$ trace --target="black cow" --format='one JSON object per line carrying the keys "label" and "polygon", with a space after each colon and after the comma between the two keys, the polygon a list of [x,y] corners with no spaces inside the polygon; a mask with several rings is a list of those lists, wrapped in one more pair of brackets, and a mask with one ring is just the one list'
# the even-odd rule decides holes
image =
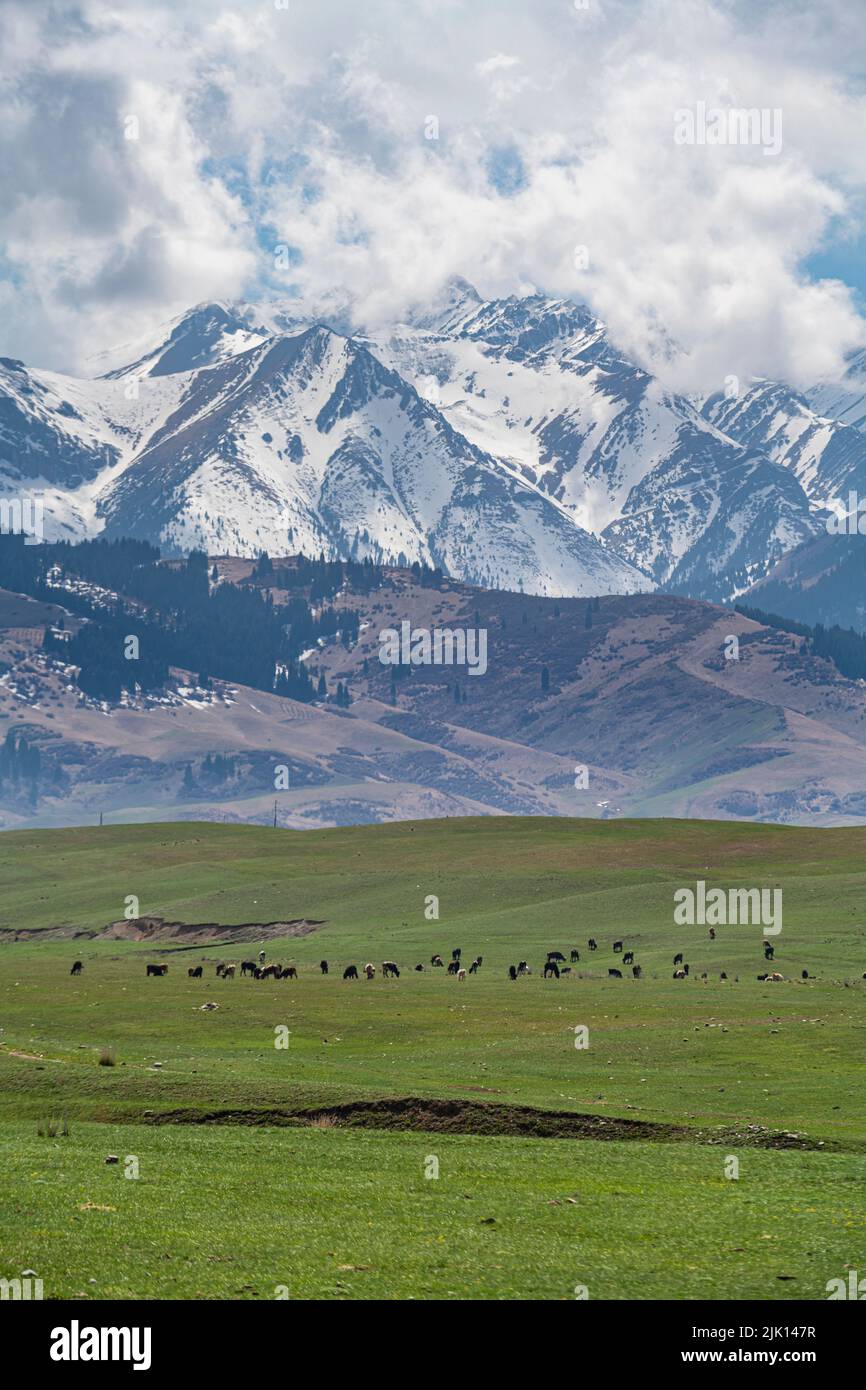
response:
{"label": "black cow", "polygon": [[162,964],[158,965],[152,964],[148,964],[146,968],[147,977],[154,976],[160,977],[166,975],[168,970],[168,964]]}
{"label": "black cow", "polygon": [[200,965],[196,967],[192,967],[188,969],[188,976],[191,978],[201,978],[203,975],[203,967]]}
{"label": "black cow", "polygon": [[399,978],[400,972],[396,963],[392,961],[385,961],[382,965],[382,969],[383,979],[392,976]]}
{"label": "black cow", "polygon": [[480,958],[475,958],[471,964],[469,969],[469,973],[477,973],[478,968],[480,964]]}
{"label": "black cow", "polygon": [[630,951],[623,954],[623,965],[632,965],[634,962],[634,955],[632,951]]}
{"label": "black cow", "polygon": [[804,969],[801,973],[801,978],[805,980],[809,978],[808,970]]}
{"label": "black cow", "polygon": [[288,979],[287,978],[297,979],[298,975],[296,967],[292,966],[289,966],[276,976],[276,978]]}
{"label": "black cow", "polygon": [[517,974],[520,975],[529,973],[529,969],[528,964],[525,960],[519,962],[517,969]]}
{"label": "black cow", "polygon": [[597,941],[593,938],[588,939],[588,948],[594,952],[597,948]]}
{"label": "black cow", "polygon": [[461,957],[461,948],[455,948],[451,954],[452,961],[459,961]]}
{"label": "black cow", "polygon": [[517,968],[513,964],[509,966],[509,970],[508,972],[510,980],[515,981],[517,977]]}
{"label": "black cow", "polygon": [[548,961],[553,960],[559,962],[565,960],[565,956],[559,951],[549,951],[547,954]]}
{"label": "black cow", "polygon": [[614,953],[622,952],[623,948],[623,944],[622,939],[618,941],[614,941],[613,945],[613,949]]}
{"label": "black cow", "polygon": [[423,972],[424,968],[423,964],[417,964],[414,968],[416,972]]}
{"label": "black cow", "polygon": [[764,942],[764,956],[766,961],[772,961],[774,958],[774,946],[770,943]]}
{"label": "black cow", "polygon": [[574,963],[578,962],[580,958],[579,952],[576,948],[572,948],[570,955],[571,962]]}
{"label": "black cow", "polygon": [[632,969],[632,974],[634,979],[640,979],[642,976],[642,967],[639,965],[634,965]]}
{"label": "black cow", "polygon": [[243,961],[241,964],[241,972],[242,978],[248,974],[255,977],[257,969],[256,963],[253,961]]}
{"label": "black cow", "polygon": [[559,968],[555,960],[549,959],[544,966],[543,976],[546,980],[551,973],[557,979],[561,978]]}
{"label": "black cow", "polygon": [[83,968],[83,961],[78,960],[73,963],[70,971],[70,975],[74,975],[76,976],[80,974]]}
{"label": "black cow", "polygon": [[683,964],[683,953],[677,953],[673,960],[674,967]]}
{"label": "black cow", "polygon": [[327,975],[329,972],[329,965],[327,960],[320,960],[320,970],[323,975]]}
{"label": "black cow", "polygon": [[460,967],[459,958],[454,958],[449,963],[447,967],[447,973],[450,975],[456,975]]}
{"label": "black cow", "polygon": [[621,971],[617,969],[609,968],[608,972],[608,976],[612,978],[616,978],[621,979],[622,975]]}
{"label": "black cow", "polygon": [[352,979],[358,980],[358,975],[357,966],[351,965],[344,970],[343,975],[343,980]]}

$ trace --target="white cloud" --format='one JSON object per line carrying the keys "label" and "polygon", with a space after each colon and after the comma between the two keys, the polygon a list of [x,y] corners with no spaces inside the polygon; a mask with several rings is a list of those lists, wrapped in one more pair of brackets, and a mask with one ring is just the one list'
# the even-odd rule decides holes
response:
{"label": "white cloud", "polygon": [[[9,74],[0,88],[0,238],[11,279],[0,291],[0,350],[50,365],[77,365],[96,348],[139,333],[197,299],[259,294],[273,274],[273,246],[290,243],[303,258],[290,279],[310,302],[324,304],[345,292],[362,322],[384,324],[456,273],[476,282],[482,294],[514,293],[527,284],[589,300],[621,344],[678,386],[708,390],[729,374],[780,376],[801,385],[839,369],[843,352],[864,336],[852,295],[838,280],[812,284],[800,267],[836,225],[857,227],[866,179],[861,83],[865,46],[854,0],[838,0],[790,21],[790,6],[650,0],[638,6],[618,0],[580,10],[569,1],[402,0],[332,0],[326,7],[294,0],[286,12],[263,0],[216,5],[89,1],[48,9],[8,0],[0,12],[0,44]],[[754,146],[682,146],[673,142],[674,111],[698,103],[783,109],[784,148],[770,159]],[[507,198],[490,181],[504,152],[514,173]],[[123,116],[140,116],[140,140],[123,141]],[[424,138],[428,116],[438,119],[438,139]],[[588,266],[576,268],[574,247],[587,247]]]}

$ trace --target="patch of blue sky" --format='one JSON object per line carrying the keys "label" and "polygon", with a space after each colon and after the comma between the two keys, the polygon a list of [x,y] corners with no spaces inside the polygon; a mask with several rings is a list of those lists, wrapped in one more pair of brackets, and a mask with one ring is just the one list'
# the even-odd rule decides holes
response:
{"label": "patch of blue sky", "polygon": [[517,149],[511,145],[491,147],[488,152],[485,163],[488,182],[503,197],[513,196],[524,189],[528,183],[526,172],[522,159]]}

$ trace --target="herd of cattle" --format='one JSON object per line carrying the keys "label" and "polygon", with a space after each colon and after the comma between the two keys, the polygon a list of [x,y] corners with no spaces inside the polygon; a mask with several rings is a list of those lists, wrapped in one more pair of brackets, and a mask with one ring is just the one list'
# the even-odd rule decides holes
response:
{"label": "herd of cattle", "polygon": [[[290,965],[284,968],[279,964],[264,965],[265,953],[262,949],[258,959],[231,963],[219,962],[216,967],[217,978],[232,979],[237,973],[257,979],[298,979],[297,967]],[[447,966],[440,954],[434,953],[430,961],[430,967],[445,969],[459,981],[465,981],[467,974],[475,974],[483,964],[483,956],[477,956],[466,970],[461,963],[462,948],[454,948]],[[543,978],[558,978],[572,973],[572,967],[581,960],[578,948],[571,948],[569,965],[565,964],[566,957],[558,950],[549,951],[543,968]],[[634,962],[634,951],[624,951],[623,940],[614,940],[612,952],[621,956],[623,966],[631,966],[632,977],[637,980],[642,978],[642,967]],[[689,978],[690,969],[681,952],[673,957],[673,979]],[[508,967],[508,978],[513,981],[533,973],[525,959]],[[395,961],[384,961],[381,966],[382,978],[400,978],[400,971]],[[147,977],[161,977],[168,973],[168,964],[146,964]],[[776,970],[757,975],[757,981],[782,981],[785,977]],[[358,980],[360,971],[352,963],[343,970],[342,979]],[[370,961],[361,968],[367,980],[375,979],[376,967]],[[764,942],[764,957],[766,962],[774,961],[775,949],[771,943]],[[195,979],[204,977],[203,965],[187,969],[188,977]],[[80,975],[84,963],[78,960],[73,963],[70,975]],[[323,958],[318,965],[323,976],[329,974],[329,961]],[[621,969],[612,967],[607,972],[610,978],[623,979]],[[598,942],[590,937],[587,944],[591,952],[598,950]],[[810,979],[808,970],[803,969],[800,976],[804,980]],[[415,972],[424,972],[423,962],[414,966]],[[727,972],[721,971],[719,977],[723,982],[728,979]],[[709,928],[709,938],[715,940],[715,929]],[[708,972],[703,971],[699,978],[707,981]],[[739,976],[734,976],[734,982],[739,982]]]}

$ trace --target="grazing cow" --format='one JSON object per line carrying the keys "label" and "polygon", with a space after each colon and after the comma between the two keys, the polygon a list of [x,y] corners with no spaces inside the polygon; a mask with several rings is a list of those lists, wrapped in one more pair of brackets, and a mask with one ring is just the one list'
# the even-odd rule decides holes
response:
{"label": "grazing cow", "polygon": [[393,976],[399,979],[400,972],[396,963],[392,961],[385,961],[382,965],[383,978],[388,978],[389,976]]}
{"label": "grazing cow", "polygon": [[716,933],[714,928],[710,927],[708,930],[709,938],[711,940],[716,940]]}
{"label": "grazing cow", "polygon": [[414,968],[416,972],[423,972],[424,968],[423,964],[417,964]]}
{"label": "grazing cow", "polygon": [[460,967],[459,960],[452,959],[447,966],[447,973],[450,975],[455,975]]}
{"label": "grazing cow", "polygon": [[555,960],[548,959],[544,967],[543,978],[547,979],[551,974],[558,979],[560,978],[560,970]]}
{"label": "grazing cow", "polygon": [[458,981],[465,981],[467,972],[464,968],[459,968],[456,973],[456,977]]}
{"label": "grazing cow", "polygon": [[553,960],[559,962],[565,960],[564,955],[558,951],[548,951],[547,956],[548,961]]}
{"label": "grazing cow", "polygon": [[327,975],[329,972],[329,965],[327,960],[320,960],[320,970],[323,975]]}
{"label": "grazing cow", "polygon": [[634,955],[632,951],[630,951],[623,954],[623,965],[632,965],[634,962]]}
{"label": "grazing cow", "polygon": [[510,980],[515,981],[517,977],[517,968],[513,964],[509,966],[509,970],[508,972]]}
{"label": "grazing cow", "polygon": [[222,978],[225,979],[234,978],[237,967],[235,963],[226,965],[223,969]]}
{"label": "grazing cow", "polygon": [[570,954],[570,958],[572,963],[578,962],[580,958],[579,952],[576,948],[572,948]]}
{"label": "grazing cow", "polygon": [[519,962],[517,969],[517,975],[530,974],[528,964],[525,960]]}
{"label": "grazing cow", "polygon": [[594,952],[597,948],[597,941],[593,938],[588,938],[588,948]]}
{"label": "grazing cow", "polygon": [[618,940],[613,942],[613,953],[621,953],[623,949],[623,944],[622,940]]}
{"label": "grazing cow", "polygon": [[728,977],[727,976],[726,972],[721,972],[720,976],[720,980],[726,981]]}
{"label": "grazing cow", "polygon": [[241,962],[241,974],[243,978],[248,974],[254,977],[256,976],[257,967],[255,962],[250,960]]}
{"label": "grazing cow", "polygon": [[191,978],[202,978],[203,974],[203,968],[200,964],[199,966],[188,969],[188,976]]}
{"label": "grazing cow", "polygon": [[83,968],[83,961],[78,960],[73,963],[70,971],[70,975],[79,975]]}
{"label": "grazing cow", "polygon": [[762,974],[760,974],[756,977],[759,982],[765,982],[768,978],[767,972]]}
{"label": "grazing cow", "polygon": [[673,973],[673,979],[686,979],[686,974],[683,969],[676,969]]}
{"label": "grazing cow", "polygon": [[269,978],[280,979],[282,974],[282,969],[280,964],[271,964],[258,972],[257,978],[265,979]]}
{"label": "grazing cow", "polygon": [[375,976],[375,966],[371,963],[367,963],[363,968],[366,977],[368,981],[373,979]]}
{"label": "grazing cow", "polygon": [[444,963],[440,954],[434,954],[431,958],[431,966],[436,967],[444,967]]}
{"label": "grazing cow", "polygon": [[461,948],[456,948],[452,951],[451,956],[452,960],[459,962],[461,955]]}
{"label": "grazing cow", "polygon": [[571,966],[562,966],[560,969],[560,974],[572,973]]}
{"label": "grazing cow", "polygon": [[673,963],[675,967],[681,965],[683,962],[683,953],[677,953],[673,959]]}
{"label": "grazing cow", "polygon": [[608,971],[608,977],[622,979],[622,972],[617,969],[610,968]]}
{"label": "grazing cow", "polygon": [[352,979],[357,980],[358,978],[358,971],[356,966],[350,965],[344,970],[343,975],[344,980]]}
{"label": "grazing cow", "polygon": [[276,977],[286,979],[288,978],[297,979],[298,975],[296,967],[292,966],[289,966],[285,969]]}
{"label": "grazing cow", "polygon": [[168,970],[167,964],[162,964],[158,965],[152,964],[148,964],[146,970],[147,977],[160,977],[166,975]]}
{"label": "grazing cow", "polygon": [[480,963],[480,958],[475,958],[471,964],[469,969],[469,973],[477,973],[478,968]]}
{"label": "grazing cow", "polygon": [[634,979],[640,979],[642,976],[642,967],[639,965],[634,965],[632,969],[632,974]]}

